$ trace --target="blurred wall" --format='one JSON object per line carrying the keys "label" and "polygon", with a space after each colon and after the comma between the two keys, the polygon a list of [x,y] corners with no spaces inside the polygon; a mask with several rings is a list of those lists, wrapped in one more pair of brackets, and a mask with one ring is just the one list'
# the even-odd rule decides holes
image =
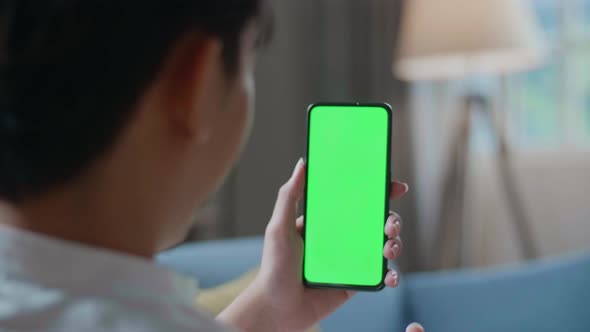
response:
{"label": "blurred wall", "polygon": [[[532,234],[541,257],[553,256],[570,252],[590,250],[590,199],[587,193],[590,186],[590,155],[572,152],[562,151],[550,154],[544,153],[515,154],[512,160],[512,164],[527,213],[532,225]],[[486,266],[523,261],[520,250],[519,243],[511,217],[507,212],[505,198],[500,190],[499,180],[494,167],[494,160],[489,156],[479,156],[471,160],[466,218],[469,222],[467,230],[468,236],[464,253],[464,261],[467,266]]]}
{"label": "blurred wall", "polygon": [[[395,109],[393,165],[394,177],[412,183],[411,150],[407,141],[409,127],[407,115],[404,111],[404,86],[393,79],[391,72],[392,55],[400,9],[400,1],[378,0],[278,0],[274,2],[277,25],[274,39],[270,48],[260,56],[257,77],[257,116],[252,136],[234,173],[228,181],[223,195],[230,211],[225,211],[224,235],[243,236],[262,234],[270,217],[278,189],[288,178],[297,160],[305,155],[306,131],[306,112],[308,104],[319,101],[383,101],[391,103]],[[410,265],[417,260],[413,256],[417,251],[412,250],[412,224],[415,220],[414,201],[411,195],[393,206],[403,214],[409,225],[406,229],[407,261]]]}

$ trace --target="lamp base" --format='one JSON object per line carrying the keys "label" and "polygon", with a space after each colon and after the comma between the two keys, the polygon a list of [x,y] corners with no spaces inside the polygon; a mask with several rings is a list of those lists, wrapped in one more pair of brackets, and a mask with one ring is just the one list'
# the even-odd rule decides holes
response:
{"label": "lamp base", "polygon": [[485,119],[497,143],[496,156],[497,168],[512,219],[520,245],[521,253],[525,259],[534,259],[537,255],[536,246],[530,228],[530,223],[517,188],[515,178],[510,166],[508,146],[506,139],[499,129],[492,115],[488,100],[484,97],[477,95],[469,95],[465,97],[464,108],[457,125],[457,133],[452,142],[449,162],[441,191],[440,220],[436,234],[435,247],[440,249],[433,264],[436,269],[447,269],[460,267],[462,263],[461,255],[464,238],[464,210],[466,179],[471,135],[471,127],[473,114],[478,111],[483,111]]}

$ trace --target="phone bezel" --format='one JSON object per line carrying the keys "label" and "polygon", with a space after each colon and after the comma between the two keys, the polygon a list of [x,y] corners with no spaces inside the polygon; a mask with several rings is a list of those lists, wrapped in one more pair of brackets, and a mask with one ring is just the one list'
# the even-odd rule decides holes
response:
{"label": "phone bezel", "polygon": [[[349,103],[337,103],[322,102],[312,104],[308,107],[307,114],[307,132],[306,155],[306,162],[309,166],[310,123],[312,110],[318,107],[332,106],[355,107],[376,107],[384,109],[388,115],[388,120],[387,151],[387,161],[385,179],[385,191],[384,195],[385,203],[385,207],[383,224],[384,226],[389,214],[389,199],[391,187],[391,156],[392,134],[392,124],[393,112],[391,106],[386,103],[361,103],[357,102]],[[384,280],[388,269],[387,264],[387,259],[383,256],[383,268],[381,282],[376,285],[355,285],[341,284],[319,283],[311,282],[305,278],[305,244],[304,245],[304,250],[302,272],[303,285],[309,288],[334,289],[344,289],[360,291],[380,291],[385,287]],[[306,216],[307,192],[308,179],[306,176],[305,183],[303,206],[303,215]],[[303,240],[305,242],[306,227],[304,222],[302,234]],[[388,239],[383,230],[383,246]]]}

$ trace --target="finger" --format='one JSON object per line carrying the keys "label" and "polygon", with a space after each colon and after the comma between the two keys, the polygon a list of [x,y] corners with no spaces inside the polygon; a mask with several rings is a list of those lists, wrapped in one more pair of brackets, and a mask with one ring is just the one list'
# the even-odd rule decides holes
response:
{"label": "finger", "polygon": [[395,271],[393,270],[389,270],[386,275],[385,280],[385,284],[387,287],[394,288],[398,286],[399,282],[399,274]]}
{"label": "finger", "polygon": [[400,215],[392,211],[391,212],[391,216],[392,214],[395,220],[394,225],[398,228],[398,232],[401,234],[402,229],[403,221]]}
{"label": "finger", "polygon": [[390,198],[392,199],[396,199],[400,198],[406,194],[408,192],[409,188],[408,184],[396,181],[395,181],[391,183],[391,191]]}
{"label": "finger", "polygon": [[297,164],[290,179],[280,188],[278,196],[271,220],[272,227],[276,230],[287,230],[291,228],[295,229],[296,228],[293,222],[296,216],[296,205],[303,195],[304,182],[305,176],[305,165],[303,159],[300,159]]}
{"label": "finger", "polygon": [[417,323],[412,323],[406,328],[406,332],[425,332],[424,328],[419,324]]}
{"label": "finger", "polygon": [[394,213],[395,212],[390,212],[390,214],[386,222],[385,229],[385,233],[390,239],[401,235],[401,226],[402,224],[401,219],[398,214]]}
{"label": "finger", "polygon": [[304,217],[303,216],[299,216],[301,217],[297,218],[296,223],[297,232],[301,235],[303,234],[304,221]]}
{"label": "finger", "polygon": [[383,256],[389,260],[393,260],[398,258],[403,248],[403,244],[401,239],[400,237],[396,237],[396,238],[388,240],[385,245],[383,251]]}

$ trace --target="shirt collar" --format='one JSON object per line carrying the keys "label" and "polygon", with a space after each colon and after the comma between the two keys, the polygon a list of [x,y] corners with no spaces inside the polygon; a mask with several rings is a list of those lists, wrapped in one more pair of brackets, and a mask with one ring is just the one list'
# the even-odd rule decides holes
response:
{"label": "shirt collar", "polygon": [[48,287],[60,288],[79,293],[96,293],[100,295],[108,294],[114,297],[161,302],[181,303],[187,305],[193,305],[197,290],[196,281],[170,271],[147,259],[98,248],[91,247],[9,227],[0,224],[0,273],[42,284]]}

